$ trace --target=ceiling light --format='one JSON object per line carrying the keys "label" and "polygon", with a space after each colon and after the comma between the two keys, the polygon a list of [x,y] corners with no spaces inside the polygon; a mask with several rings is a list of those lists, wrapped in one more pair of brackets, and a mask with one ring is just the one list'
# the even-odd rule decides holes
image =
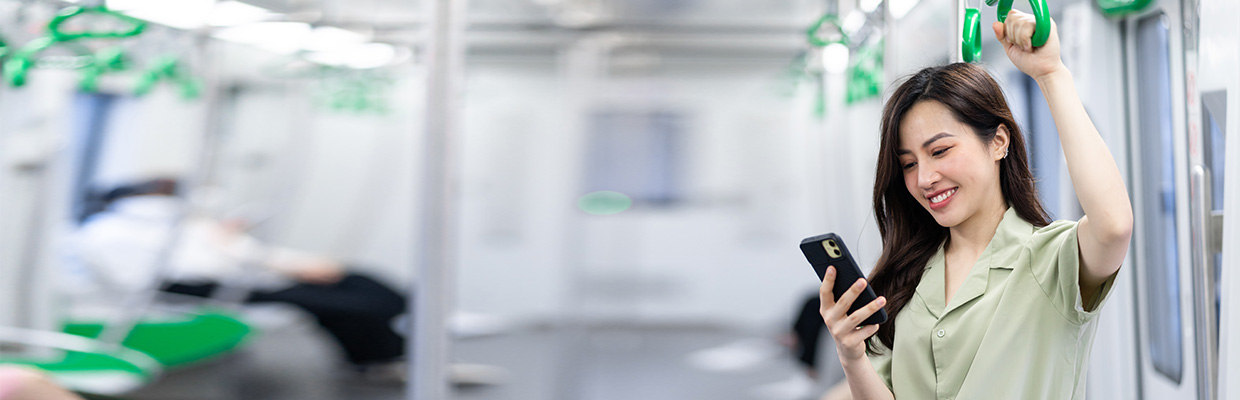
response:
{"label": "ceiling light", "polygon": [[305,50],[316,51],[329,51],[346,47],[359,45],[365,43],[368,39],[366,35],[354,31],[328,26],[316,27],[307,39],[303,47]]}
{"label": "ceiling light", "polygon": [[831,43],[823,48],[822,53],[822,60],[824,68],[828,73],[837,74],[845,72],[849,62],[849,49],[847,45],[840,43]]}
{"label": "ceiling light", "polygon": [[865,24],[866,20],[865,14],[857,10],[853,10],[844,18],[841,28],[849,35],[853,35]]}
{"label": "ceiling light", "polygon": [[384,43],[367,43],[337,49],[330,51],[320,51],[306,54],[306,59],[320,64],[361,69],[376,68],[401,62],[410,56],[408,50]]}
{"label": "ceiling light", "polygon": [[271,20],[281,15],[264,8],[237,1],[229,0],[218,2],[211,11],[207,23],[212,26],[232,26]]}
{"label": "ceiling light", "polygon": [[860,0],[859,7],[862,11],[867,13],[872,12],[876,9],[878,5],[882,3],[882,0]]}
{"label": "ceiling light", "polygon": [[902,18],[921,1],[919,0],[890,0],[889,8],[894,19],[898,20]]}
{"label": "ceiling light", "polygon": [[159,24],[181,29],[196,29],[205,25],[215,0],[180,0],[176,1],[160,0],[107,0],[105,5],[108,9],[120,12],[136,18]]}
{"label": "ceiling light", "polygon": [[282,54],[291,54],[300,50],[311,34],[311,28],[309,24],[297,22],[262,22],[225,28],[213,33],[214,37],[224,40],[245,44],[269,51]]}

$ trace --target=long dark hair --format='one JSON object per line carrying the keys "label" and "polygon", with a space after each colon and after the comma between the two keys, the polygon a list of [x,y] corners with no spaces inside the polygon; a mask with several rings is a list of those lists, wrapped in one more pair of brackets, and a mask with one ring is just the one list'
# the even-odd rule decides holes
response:
{"label": "long dark hair", "polygon": [[[991,76],[980,67],[966,63],[955,63],[942,66],[926,68],[913,75],[898,87],[885,105],[881,123],[881,141],[873,197],[874,212],[883,243],[882,253],[869,279],[872,288],[887,297],[888,322],[881,325],[875,337],[889,349],[893,349],[895,330],[893,321],[912,297],[922,277],[927,262],[948,237],[949,229],[939,225],[906,188],[897,150],[900,143],[900,125],[907,112],[916,104],[923,101],[937,101],[952,111],[955,119],[971,127],[983,144],[991,144],[1001,124],[1007,128],[1010,142],[1007,156],[1000,161],[1000,185],[1004,199],[1014,207],[1021,218],[1038,227],[1049,225],[1049,217],[1037,197],[1033,176],[1030,170],[1023,137],[1013,118],[1001,89]],[[877,351],[872,340],[867,342],[867,350],[873,354]]]}

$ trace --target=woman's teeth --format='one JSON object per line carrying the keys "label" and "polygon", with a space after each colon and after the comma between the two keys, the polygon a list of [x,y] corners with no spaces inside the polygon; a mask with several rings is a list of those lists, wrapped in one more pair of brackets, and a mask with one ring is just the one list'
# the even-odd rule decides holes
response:
{"label": "woman's teeth", "polygon": [[929,200],[934,203],[938,203],[943,201],[955,193],[957,189],[951,189],[949,191],[934,197]]}

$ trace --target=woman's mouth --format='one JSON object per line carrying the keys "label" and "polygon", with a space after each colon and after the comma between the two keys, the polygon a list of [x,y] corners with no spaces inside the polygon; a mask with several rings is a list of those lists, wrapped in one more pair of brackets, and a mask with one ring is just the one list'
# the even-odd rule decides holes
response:
{"label": "woman's mouth", "polygon": [[934,196],[929,198],[930,204],[931,209],[940,209],[946,206],[957,192],[958,188],[954,188],[941,192]]}

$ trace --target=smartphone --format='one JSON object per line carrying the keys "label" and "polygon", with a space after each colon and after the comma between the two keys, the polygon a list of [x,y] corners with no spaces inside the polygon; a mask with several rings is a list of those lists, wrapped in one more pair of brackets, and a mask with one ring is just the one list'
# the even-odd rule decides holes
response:
{"label": "smartphone", "polygon": [[[835,266],[836,276],[833,288],[833,295],[836,302],[857,280],[865,277],[840,237],[833,233],[829,233],[804,239],[800,245],[800,249],[821,280],[825,279],[826,270],[828,266]],[[849,315],[873,301],[878,297],[868,284],[864,290],[853,303],[848,311]],[[860,326],[885,323],[887,319],[887,313],[882,308],[862,322]]]}

